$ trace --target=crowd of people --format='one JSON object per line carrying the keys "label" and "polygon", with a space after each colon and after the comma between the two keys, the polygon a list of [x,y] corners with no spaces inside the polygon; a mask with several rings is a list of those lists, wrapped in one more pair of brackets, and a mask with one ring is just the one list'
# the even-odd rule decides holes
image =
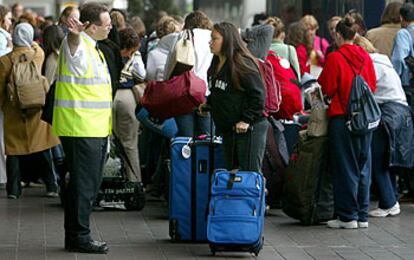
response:
{"label": "crowd of people", "polygon": [[[202,11],[193,11],[183,18],[161,12],[153,28],[146,28],[139,16],[128,16],[123,10],[109,9],[101,4],[87,3],[78,8],[68,6],[56,21],[44,18],[18,4],[8,7],[0,6],[0,87],[2,155],[0,159],[0,182],[7,182],[6,188],[8,199],[18,199],[22,194],[21,182],[28,184],[43,179],[48,197],[57,197],[59,173],[54,161],[56,150],[63,149],[65,156],[65,171],[70,172],[65,194],[65,249],[72,251],[95,253],[105,253],[109,250],[105,242],[93,240],[90,235],[89,218],[101,183],[109,136],[115,136],[124,151],[119,155],[124,162],[126,178],[144,192],[157,196],[163,193],[166,170],[165,161],[169,153],[169,140],[141,125],[136,118],[136,108],[140,104],[132,87],[150,81],[164,81],[175,75],[171,51],[184,32],[191,32],[195,56],[194,73],[207,84],[207,101],[194,111],[174,118],[178,128],[178,136],[192,137],[211,133],[212,119],[217,133],[223,137],[224,162],[227,168],[261,172],[269,124],[264,113],[266,94],[259,63],[271,56],[277,57],[278,66],[291,76],[279,80],[282,98],[279,112],[272,115],[279,120],[293,120],[295,114],[303,114],[305,108],[300,87],[293,83],[310,74],[317,78],[328,101],[330,164],[333,176],[335,219],[327,222],[329,228],[368,228],[368,216],[381,217],[400,214],[397,175],[402,168],[412,168],[414,149],[411,145],[413,130],[411,108],[414,104],[412,73],[408,57],[414,57],[414,5],[394,2],[386,6],[381,21],[381,26],[367,31],[362,15],[353,10],[342,16],[333,16],[327,23],[330,41],[317,35],[319,24],[313,15],[306,15],[286,27],[279,17],[268,17],[259,24],[242,31],[229,22],[214,23]],[[38,72],[44,76],[55,92],[52,124],[42,121],[42,109],[21,109],[11,92],[10,85],[16,84],[15,70],[23,55],[26,62],[33,62]],[[351,134],[346,125],[347,106],[354,75],[361,75],[373,93],[382,113],[381,125],[373,132],[359,135]],[[369,210],[371,180],[376,182],[379,203],[377,208]]]}

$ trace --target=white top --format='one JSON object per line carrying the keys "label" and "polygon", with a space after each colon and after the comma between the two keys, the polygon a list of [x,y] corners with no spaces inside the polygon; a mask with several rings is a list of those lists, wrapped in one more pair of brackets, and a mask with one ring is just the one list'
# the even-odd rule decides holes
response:
{"label": "white top", "polygon": [[406,100],[406,96],[402,86],[400,77],[394,69],[392,64],[390,60],[387,55],[376,53],[369,54],[373,61],[374,67],[376,74],[376,79],[377,83],[376,90],[374,94],[375,99],[379,104],[387,102],[392,101],[400,103],[404,105],[408,105]]}
{"label": "white top", "polygon": [[152,80],[163,81],[164,77],[165,66],[167,61],[168,55],[170,51],[173,47],[175,43],[178,34],[172,33],[161,38],[156,48],[150,51],[147,58],[147,80]]}
{"label": "white top", "polygon": [[[63,41],[63,50],[67,69],[75,76],[83,76],[87,72],[88,66],[88,59],[87,50],[85,44],[85,42],[81,39],[78,47],[73,55],[71,55],[70,49],[67,37]],[[108,72],[104,75],[99,76],[105,78],[109,73],[106,63],[104,59],[100,60],[96,60],[96,64],[94,65],[98,67],[98,72]],[[87,41],[93,46],[96,46],[97,42],[84,32],[82,32],[80,37],[84,36]]]}
{"label": "white top", "polygon": [[124,66],[121,72],[120,83],[126,83],[128,79],[133,78],[144,81],[143,80],[145,79],[146,75],[145,65],[144,65],[140,51],[136,51],[127,62]]}
{"label": "white top", "polygon": [[[192,29],[194,36],[193,38],[195,54],[195,62],[194,71],[196,75],[200,78],[205,81],[206,85],[208,85],[207,78],[207,72],[210,66],[213,56],[210,50],[209,43],[211,39],[211,31],[206,29]],[[171,66],[170,61],[171,57],[168,57],[167,62],[165,67],[165,71],[169,71],[169,67]],[[176,36],[175,43],[173,45],[175,49],[175,44],[179,38],[179,34],[175,34]],[[209,95],[209,91],[207,87],[206,95]],[[166,75],[164,75],[164,79],[166,79]]]}
{"label": "white top", "polygon": [[209,43],[211,39],[211,31],[204,29],[193,29],[194,37],[194,43],[195,55],[196,55],[194,71],[196,75],[205,81],[208,86],[207,79],[207,72],[210,66],[213,56],[212,52],[211,54]]}
{"label": "white top", "polygon": [[0,27],[0,57],[6,55],[12,51],[12,49],[11,47],[7,47],[8,43],[8,41],[11,41],[11,35],[7,31]]}

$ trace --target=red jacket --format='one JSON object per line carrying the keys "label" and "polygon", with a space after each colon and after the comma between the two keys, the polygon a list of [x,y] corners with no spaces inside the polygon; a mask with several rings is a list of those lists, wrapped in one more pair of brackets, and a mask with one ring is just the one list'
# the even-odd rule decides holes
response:
{"label": "red jacket", "polygon": [[296,48],[297,55],[300,68],[300,73],[302,77],[305,72],[310,73],[310,67],[309,58],[307,52],[306,46],[303,44],[299,44]]}
{"label": "red jacket", "polygon": [[[365,80],[373,93],[376,88],[376,76],[372,60],[367,52],[362,48],[356,45],[344,44],[336,51],[328,55],[322,72],[318,80],[319,83],[322,87],[323,94],[333,98],[328,111],[330,117],[342,115],[346,115],[347,106],[351,88],[352,80],[362,67],[361,75]],[[352,69],[345,58],[346,57],[351,64]]]}

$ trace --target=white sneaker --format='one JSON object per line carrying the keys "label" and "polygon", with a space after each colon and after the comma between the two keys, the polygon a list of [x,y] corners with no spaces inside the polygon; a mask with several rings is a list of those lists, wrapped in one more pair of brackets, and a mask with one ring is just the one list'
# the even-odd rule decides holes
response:
{"label": "white sneaker", "polygon": [[354,229],[358,228],[358,224],[356,220],[354,220],[347,222],[340,221],[339,219],[335,219],[327,222],[327,227],[331,228],[335,228]]}
{"label": "white sneaker", "polygon": [[369,224],[368,222],[362,222],[358,221],[358,228],[368,228]]}
{"label": "white sneaker", "polygon": [[374,217],[386,217],[390,215],[390,216],[394,216],[400,214],[400,206],[398,202],[396,202],[396,203],[392,208],[386,209],[377,208],[369,212],[369,216]]}

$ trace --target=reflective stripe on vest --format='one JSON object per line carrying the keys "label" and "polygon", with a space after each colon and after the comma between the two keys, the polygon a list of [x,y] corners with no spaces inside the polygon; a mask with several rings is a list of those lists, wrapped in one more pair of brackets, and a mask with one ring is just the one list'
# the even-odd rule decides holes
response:
{"label": "reflective stripe on vest", "polygon": [[100,102],[87,101],[71,100],[55,100],[54,105],[55,107],[72,108],[81,108],[100,109],[106,109],[111,108],[112,104],[111,102],[104,102],[106,101]]}
{"label": "reflective stripe on vest", "polygon": [[63,43],[59,55],[56,86],[53,119],[53,131],[55,135],[60,136],[87,137],[105,137],[111,134],[112,121],[111,116],[112,108],[112,92],[109,73],[104,58],[86,38],[82,33],[80,39],[86,52],[87,68],[83,75],[75,75],[70,71],[66,65],[65,51],[63,51]]}
{"label": "reflective stripe on vest", "polygon": [[84,78],[73,76],[63,75],[59,75],[59,81],[61,82],[73,84],[92,85],[108,84],[107,83],[107,79],[101,78]]}

